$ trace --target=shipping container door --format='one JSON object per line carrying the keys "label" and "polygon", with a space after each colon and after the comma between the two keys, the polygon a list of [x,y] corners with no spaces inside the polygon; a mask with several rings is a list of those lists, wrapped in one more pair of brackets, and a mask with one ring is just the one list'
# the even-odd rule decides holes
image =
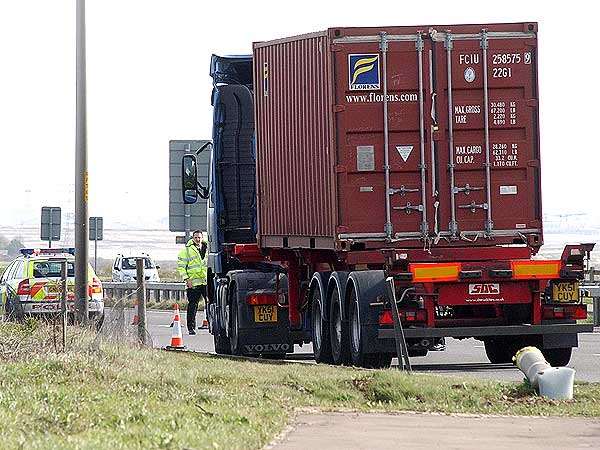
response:
{"label": "shipping container door", "polygon": [[439,201],[439,214],[440,234],[454,240],[490,239],[491,243],[519,242],[524,235],[541,232],[541,212],[539,182],[538,111],[536,65],[536,41],[534,32],[482,32],[475,34],[453,34],[449,32],[432,34],[433,86],[435,93],[435,120],[440,123],[433,140]]}
{"label": "shipping container door", "polygon": [[[430,121],[426,115],[430,107],[429,86],[430,75],[428,54],[432,44],[416,33],[407,35],[379,35],[341,38],[334,41],[336,88],[337,162],[340,237],[357,238],[409,238],[418,243],[433,227],[431,220],[434,210],[430,180],[427,170],[431,165],[426,145]],[[387,144],[389,188],[386,196],[386,146]],[[388,233],[387,223],[392,224]]]}

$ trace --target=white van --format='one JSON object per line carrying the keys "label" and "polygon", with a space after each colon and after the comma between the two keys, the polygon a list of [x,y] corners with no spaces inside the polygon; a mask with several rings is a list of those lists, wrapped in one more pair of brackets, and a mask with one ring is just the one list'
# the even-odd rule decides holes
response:
{"label": "white van", "polygon": [[132,282],[137,280],[136,261],[137,258],[143,258],[144,262],[144,277],[146,281],[155,282],[159,282],[160,280],[158,272],[159,267],[154,262],[147,254],[143,253],[139,255],[125,256],[119,254],[116,258],[112,270],[112,280],[118,282]]}

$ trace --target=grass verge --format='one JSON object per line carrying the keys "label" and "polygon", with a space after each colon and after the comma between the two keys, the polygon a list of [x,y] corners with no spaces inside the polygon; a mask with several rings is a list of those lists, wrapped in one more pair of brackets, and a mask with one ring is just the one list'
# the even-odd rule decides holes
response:
{"label": "grass verge", "polygon": [[106,345],[98,349],[92,344],[93,334],[70,329],[69,352],[54,353],[52,328],[32,322],[24,325],[0,323],[0,416],[2,420],[2,448],[84,448],[88,449],[211,448],[260,448],[284,428],[296,408],[317,408],[325,410],[394,411],[410,410],[427,412],[535,415],[565,415],[600,416],[600,384],[577,383],[574,401],[557,402],[537,397],[526,384],[470,380],[421,374],[410,376],[394,370],[369,371],[325,366],[231,360],[212,357]]}

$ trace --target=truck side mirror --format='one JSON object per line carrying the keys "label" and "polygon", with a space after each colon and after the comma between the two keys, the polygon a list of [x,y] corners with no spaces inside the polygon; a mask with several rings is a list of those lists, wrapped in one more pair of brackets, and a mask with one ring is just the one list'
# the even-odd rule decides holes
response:
{"label": "truck side mirror", "polygon": [[183,204],[192,204],[196,203],[198,198],[197,183],[197,165],[196,156],[192,154],[183,155],[182,166],[182,184]]}

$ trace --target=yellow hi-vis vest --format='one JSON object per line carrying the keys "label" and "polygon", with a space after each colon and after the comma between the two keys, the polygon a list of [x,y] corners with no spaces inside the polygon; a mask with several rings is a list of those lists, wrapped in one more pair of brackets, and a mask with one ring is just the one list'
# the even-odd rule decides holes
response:
{"label": "yellow hi-vis vest", "polygon": [[178,256],[178,262],[177,271],[184,281],[190,279],[193,287],[207,284],[207,274],[205,262],[201,257],[199,249],[194,244],[192,239],[190,239],[183,250],[181,250]]}

